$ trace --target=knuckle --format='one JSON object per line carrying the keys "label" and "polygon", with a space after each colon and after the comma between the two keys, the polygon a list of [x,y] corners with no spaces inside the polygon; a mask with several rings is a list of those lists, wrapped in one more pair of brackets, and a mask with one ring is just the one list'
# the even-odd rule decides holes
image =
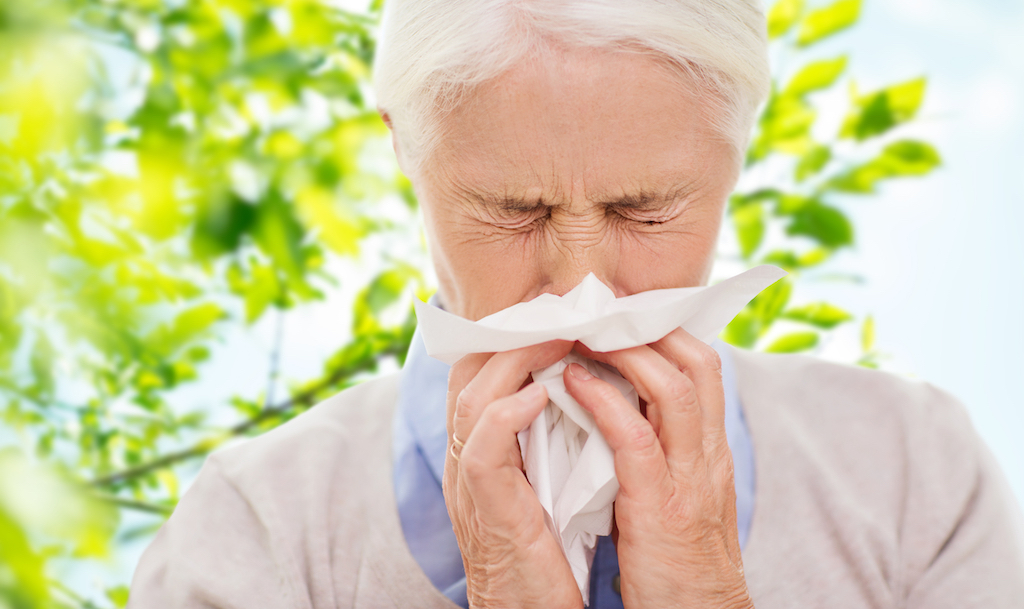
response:
{"label": "knuckle", "polygon": [[487,420],[487,424],[503,430],[511,429],[515,423],[515,413],[512,409],[510,404],[506,403],[496,403],[487,409],[484,414]]}
{"label": "knuckle", "polygon": [[466,416],[477,408],[479,404],[479,400],[471,385],[468,385],[458,393],[456,400],[456,416]]}
{"label": "knuckle", "polygon": [[628,446],[638,453],[645,455],[649,455],[656,454],[660,445],[658,438],[650,424],[644,422],[639,421],[630,425],[624,432],[624,436]]}
{"label": "knuckle", "polygon": [[468,355],[455,362],[449,370],[448,381],[450,387],[460,387],[471,381],[478,367],[478,363],[472,355]]}
{"label": "knuckle", "polygon": [[487,465],[480,459],[477,456],[469,445],[462,452],[459,463],[461,471],[460,474],[470,480],[479,480],[487,477],[490,473]]}
{"label": "knuckle", "polygon": [[718,485],[723,488],[734,488],[734,464],[731,458],[721,458],[715,469],[715,480]]}
{"label": "knuckle", "polygon": [[672,375],[667,383],[666,390],[677,399],[680,404],[688,408],[697,406],[697,399],[695,387],[692,381],[685,375],[680,373]]}
{"label": "knuckle", "polygon": [[711,370],[720,375],[722,371],[722,362],[721,357],[717,351],[714,348],[704,344],[701,349],[701,355],[700,364],[706,369]]}

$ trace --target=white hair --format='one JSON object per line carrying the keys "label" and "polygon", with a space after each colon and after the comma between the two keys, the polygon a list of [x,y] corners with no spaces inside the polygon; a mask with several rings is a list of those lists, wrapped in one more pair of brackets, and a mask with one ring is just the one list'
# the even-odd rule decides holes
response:
{"label": "white hair", "polygon": [[519,63],[534,57],[551,41],[563,45],[649,53],[661,56],[694,80],[714,110],[710,121],[742,158],[758,107],[770,89],[765,19],[760,0],[386,0],[374,70],[374,82],[379,108],[387,113],[407,160],[414,164],[437,143],[441,121],[473,86],[490,81]]}

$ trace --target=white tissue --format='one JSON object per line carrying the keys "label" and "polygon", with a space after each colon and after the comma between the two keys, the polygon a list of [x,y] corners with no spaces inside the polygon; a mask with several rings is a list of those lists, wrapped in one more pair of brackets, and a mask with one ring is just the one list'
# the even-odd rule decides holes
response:
{"label": "white tissue", "polygon": [[[468,353],[502,352],[555,340],[579,341],[595,352],[607,352],[653,343],[679,327],[708,344],[753,297],[787,273],[777,267],[762,265],[712,286],[655,290],[619,298],[592,273],[563,297],[546,293],[528,302],[516,304],[475,323],[416,300],[415,304],[420,328],[428,354],[450,365]],[[518,434],[527,477],[548,517],[547,524],[561,544],[585,602],[589,604],[589,573],[598,536],[612,532],[612,503],[619,489],[614,469],[613,454],[591,416],[567,392],[562,381],[563,368],[574,362],[584,366],[594,375],[614,385],[636,409],[639,399],[633,387],[612,368],[572,353],[557,364],[532,373],[534,381],[545,385],[550,399],[547,406],[528,428]]]}

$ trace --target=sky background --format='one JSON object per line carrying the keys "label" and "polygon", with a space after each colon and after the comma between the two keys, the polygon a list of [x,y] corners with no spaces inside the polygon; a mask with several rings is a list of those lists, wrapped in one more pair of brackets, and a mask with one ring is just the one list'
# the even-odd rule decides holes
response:
{"label": "sky background", "polygon": [[1024,290],[1024,26],[1024,3],[1017,0],[868,0],[861,24],[834,42],[851,50],[851,70],[867,88],[922,74],[930,77],[927,101],[911,131],[938,146],[945,165],[924,180],[907,180],[884,187],[882,195],[853,210],[859,245],[845,260],[846,267],[865,276],[866,284],[838,290],[835,300],[875,314],[880,348],[893,355],[886,368],[915,375],[952,393],[965,403],[978,430],[1000,462],[1020,502],[1024,502]]}

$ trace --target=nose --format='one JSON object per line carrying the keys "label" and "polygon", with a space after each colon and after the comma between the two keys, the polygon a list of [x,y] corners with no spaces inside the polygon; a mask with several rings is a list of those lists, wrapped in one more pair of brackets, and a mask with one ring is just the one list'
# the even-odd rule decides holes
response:
{"label": "nose", "polygon": [[613,289],[617,296],[622,296],[615,283],[619,252],[613,235],[608,233],[611,229],[604,217],[591,217],[559,218],[554,212],[550,220],[544,246],[544,274],[546,281],[544,292],[563,295],[581,283],[588,274],[592,273],[600,280]]}

